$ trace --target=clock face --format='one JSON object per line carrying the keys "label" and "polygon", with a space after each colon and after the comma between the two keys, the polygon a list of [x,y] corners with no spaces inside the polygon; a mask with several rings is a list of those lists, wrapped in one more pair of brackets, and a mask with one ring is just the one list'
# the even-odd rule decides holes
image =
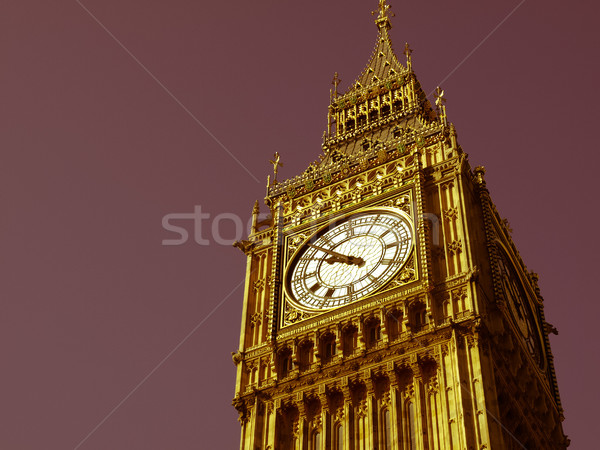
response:
{"label": "clock face", "polygon": [[318,232],[301,245],[292,258],[286,270],[286,293],[299,305],[309,309],[323,310],[341,306],[370,294],[382,287],[398,272],[407,261],[413,246],[413,236],[411,226],[404,214],[391,209],[382,208],[369,210],[346,217]]}
{"label": "clock face", "polygon": [[500,250],[500,257],[498,263],[501,279],[501,285],[507,306],[512,320],[517,327],[524,340],[529,352],[532,356],[538,365],[543,366],[541,343],[535,318],[530,308],[528,300],[523,287],[515,270],[505,254]]}

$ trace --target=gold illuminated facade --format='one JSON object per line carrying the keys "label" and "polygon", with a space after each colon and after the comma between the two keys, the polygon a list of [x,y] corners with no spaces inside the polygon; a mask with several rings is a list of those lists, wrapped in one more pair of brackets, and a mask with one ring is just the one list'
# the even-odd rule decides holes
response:
{"label": "gold illuminated facade", "polygon": [[536,275],[527,270],[510,236],[509,224],[500,218],[486,188],[483,167],[471,168],[452,124],[447,121],[442,90],[436,90],[436,105],[432,108],[412,69],[410,47],[405,47],[406,64],[401,64],[392,50],[389,34],[388,4],[381,0],[376,22],[379,31],[375,48],[367,67],[346,93],[339,94],[336,74],[320,161],[292,180],[277,181],[278,153],[272,162],[276,172],[267,187],[268,216],[261,218],[258,201],[253,209],[253,225],[248,239],[235,244],[248,258],[239,350],[233,355],[238,374],[233,404],[240,414],[241,450],[564,449],[569,445],[561,426],[563,418],[548,337],[555,329],[546,323]]}

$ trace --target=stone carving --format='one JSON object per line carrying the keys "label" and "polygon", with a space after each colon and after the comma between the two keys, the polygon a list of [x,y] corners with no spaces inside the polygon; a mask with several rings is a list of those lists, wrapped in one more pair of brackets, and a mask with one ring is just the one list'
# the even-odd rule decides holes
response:
{"label": "stone carving", "polygon": [[263,319],[263,315],[259,312],[254,312],[256,313],[252,314],[250,322],[253,327],[261,324]]}
{"label": "stone carving", "polygon": [[381,405],[385,407],[385,406],[389,406],[391,403],[390,393],[391,392],[387,391],[383,393],[381,399]]}
{"label": "stone carving", "polygon": [[305,234],[299,234],[295,236],[294,236],[290,239],[288,243],[288,247],[290,251],[288,252],[290,255],[309,237]]}
{"label": "stone carving", "polygon": [[290,325],[299,322],[308,318],[313,315],[293,307],[286,300],[285,304],[284,321],[284,326]]}
{"label": "stone carving", "polygon": [[363,418],[367,416],[368,411],[367,402],[366,400],[361,400],[358,405],[357,407],[356,414],[359,418]]}
{"label": "stone carving", "polygon": [[452,255],[459,253],[462,251],[462,244],[460,240],[455,240],[448,244],[447,245],[448,252]]}
{"label": "stone carving", "polygon": [[253,289],[255,293],[261,292],[265,285],[265,280],[263,279],[259,279],[253,282]]}
{"label": "stone carving", "polygon": [[234,364],[235,365],[237,366],[243,359],[243,357],[239,351],[237,352],[232,352],[232,360]]}
{"label": "stone carving", "polygon": [[456,207],[452,207],[444,211],[444,217],[447,221],[451,221],[456,219],[458,215],[458,211]]}

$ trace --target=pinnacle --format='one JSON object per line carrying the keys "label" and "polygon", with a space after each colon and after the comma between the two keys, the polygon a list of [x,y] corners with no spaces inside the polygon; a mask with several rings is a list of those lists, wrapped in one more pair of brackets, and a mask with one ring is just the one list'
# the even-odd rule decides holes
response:
{"label": "pinnacle", "polygon": [[[379,30],[374,49],[372,53],[369,61],[362,73],[348,90],[347,93],[381,83],[391,78],[396,77],[408,70],[398,61],[394,52],[391,40],[388,31],[391,27],[389,19],[389,11],[390,7],[385,0],[379,0],[379,7],[378,16],[375,22]],[[372,14],[378,13],[374,10]]]}

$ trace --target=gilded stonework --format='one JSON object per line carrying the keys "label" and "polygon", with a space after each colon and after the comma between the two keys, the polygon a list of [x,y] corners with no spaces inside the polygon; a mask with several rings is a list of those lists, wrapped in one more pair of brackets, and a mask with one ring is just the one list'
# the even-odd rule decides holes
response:
{"label": "gilded stonework", "polygon": [[402,63],[391,48],[389,4],[382,0],[374,14],[378,32],[374,51],[363,73],[342,93],[338,74],[334,79],[321,155],[295,178],[279,181],[280,154],[274,153],[265,202],[269,218],[261,221],[258,201],[252,211],[252,230],[248,238],[235,244],[246,256],[248,265],[239,350],[231,354],[238,374],[233,404],[239,413],[242,450],[271,449],[333,450],[482,449],[526,448],[565,449],[569,443],[562,430],[563,415],[548,337],[555,329],[544,320],[544,306],[536,276],[527,270],[512,239],[509,224],[499,216],[487,189],[483,167],[472,169],[458,141],[454,125],[448,121],[445,92],[436,88],[432,107],[412,68],[412,49],[406,44]]}

